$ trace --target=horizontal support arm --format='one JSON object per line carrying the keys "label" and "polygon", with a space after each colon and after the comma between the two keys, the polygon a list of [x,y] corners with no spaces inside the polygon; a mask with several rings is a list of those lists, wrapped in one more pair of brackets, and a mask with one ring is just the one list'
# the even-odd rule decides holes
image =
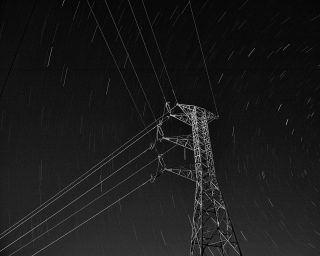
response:
{"label": "horizontal support arm", "polygon": [[176,144],[185,148],[189,149],[193,151],[193,143],[192,136],[191,134],[189,135],[185,135],[169,137],[162,137],[162,139],[163,139]]}
{"label": "horizontal support arm", "polygon": [[195,170],[183,169],[167,168],[165,168],[164,171],[170,172],[177,175],[192,181],[194,182],[196,181],[196,177]]}

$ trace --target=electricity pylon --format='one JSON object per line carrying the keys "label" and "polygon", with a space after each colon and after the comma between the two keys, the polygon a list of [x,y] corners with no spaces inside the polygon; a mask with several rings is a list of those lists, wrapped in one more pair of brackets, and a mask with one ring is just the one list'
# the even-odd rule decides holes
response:
{"label": "electricity pylon", "polygon": [[216,176],[213,156],[210,138],[209,134],[208,123],[219,117],[200,107],[191,105],[177,104],[178,108],[174,108],[170,109],[168,102],[166,106],[171,116],[183,122],[192,127],[192,134],[169,137],[165,137],[160,123],[158,127],[157,137],[161,140],[166,140],[193,151],[194,155],[195,169],[177,169],[167,168],[160,156],[159,163],[162,167],[162,171],[170,172],[196,182],[193,212],[192,229],[190,252],[190,256],[217,255],[227,255],[229,256],[238,255],[242,256],[237,238],[219,187]]}

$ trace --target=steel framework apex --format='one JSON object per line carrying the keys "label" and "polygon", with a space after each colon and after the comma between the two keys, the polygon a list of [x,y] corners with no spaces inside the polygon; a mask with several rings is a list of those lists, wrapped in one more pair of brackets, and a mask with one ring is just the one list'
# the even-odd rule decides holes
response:
{"label": "steel framework apex", "polygon": [[172,137],[165,137],[163,131],[160,130],[161,139],[171,142],[193,151],[195,165],[194,170],[186,169],[177,169],[165,167],[164,171],[170,172],[186,178],[195,182],[196,184],[194,200],[191,241],[190,250],[190,256],[217,255],[229,256],[238,255],[242,256],[238,241],[217,181],[213,156],[211,143],[209,134],[208,123],[219,117],[203,108],[193,105],[177,104],[179,111],[176,113],[170,113],[170,116],[179,120],[192,127],[192,134]]}

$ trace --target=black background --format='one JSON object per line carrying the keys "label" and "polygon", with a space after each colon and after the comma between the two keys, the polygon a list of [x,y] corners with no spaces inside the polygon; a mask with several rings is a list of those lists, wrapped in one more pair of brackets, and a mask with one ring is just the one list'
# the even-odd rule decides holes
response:
{"label": "black background", "polygon": [[[210,125],[217,175],[244,255],[320,255],[319,190],[319,48],[320,12],[316,5],[295,1],[196,1],[192,4],[220,117]],[[33,1],[10,0],[1,2],[0,37],[1,124],[0,128],[1,230],[4,230],[45,201],[144,128],[92,15],[86,1],[37,1],[29,23],[28,18],[33,8]],[[167,174],[159,177],[156,182],[145,186],[98,217],[44,251],[39,255],[188,255],[191,230],[188,217],[192,217],[194,184],[177,176]],[[212,97],[190,11],[186,1],[145,1],[148,12],[179,103],[194,104],[215,111]],[[164,100],[137,29],[127,1],[108,1],[156,118],[163,113]],[[145,123],[152,123],[153,117],[129,63],[104,1],[95,1],[93,9]],[[151,133],[122,156],[107,165],[75,190],[1,241],[2,247],[76,196],[122,165],[149,146],[155,134]],[[54,231],[48,233],[16,255],[30,255],[65,232],[146,180],[156,168],[154,164],[90,208]],[[131,1],[168,102],[175,101],[155,43],[141,1]],[[155,152],[149,152],[136,163],[128,167],[116,178],[105,183],[103,189],[107,190],[156,156]],[[63,219],[99,194],[99,189],[82,202],[78,202],[59,216]],[[170,151],[170,161],[183,157],[183,150]],[[33,238],[56,223],[50,222],[34,232]],[[4,253],[13,251],[23,244],[17,243]],[[175,134],[179,132],[177,124]]]}

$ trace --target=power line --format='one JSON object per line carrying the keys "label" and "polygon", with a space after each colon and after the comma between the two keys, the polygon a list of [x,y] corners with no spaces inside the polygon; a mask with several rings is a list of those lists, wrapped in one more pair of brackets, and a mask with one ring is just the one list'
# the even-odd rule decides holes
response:
{"label": "power line", "polygon": [[[51,219],[55,216],[61,212],[69,206],[78,200],[91,191],[95,188],[100,185],[107,180],[124,168],[151,149],[149,146],[148,148],[143,151],[129,161],[125,164],[112,173],[102,180],[100,181],[95,185],[90,188],[80,195],[56,212],[48,217],[44,220],[22,235],[0,250],[1,253],[3,251],[19,240],[24,237],[31,232],[36,229],[44,223]],[[100,169],[102,166],[98,168]]]}
{"label": "power line", "polygon": [[[108,163],[135,143],[147,134],[153,130],[156,126],[154,126],[154,127],[134,141],[117,153],[115,155],[115,152],[125,145],[138,135],[138,134],[120,147],[115,151],[110,154],[93,167],[91,168],[75,180],[45,202],[23,218],[15,224],[5,231],[4,231],[2,237],[1,235],[1,239],[14,230],[30,219],[35,215],[40,212],[48,206],[50,205],[62,196],[68,192],[79,184],[84,180],[93,174],[102,167],[106,164]],[[103,162],[106,161],[108,162]]]}
{"label": "power line", "polygon": [[35,215],[40,212],[76,186],[84,180],[96,172],[99,169],[95,169],[100,165],[104,165],[112,160],[130,147],[146,135],[156,128],[157,122],[165,116],[169,112],[165,112],[165,113],[133,137],[107,156],[94,166],[84,173],[79,177],[57,193],[24,217],[10,227],[5,230],[1,233],[0,239],[4,238],[7,235],[16,229],[29,220]]}
{"label": "power line", "polygon": [[[158,160],[158,156],[151,161],[140,168],[135,172],[130,175],[125,179],[120,182],[99,196],[94,199],[90,202],[73,213],[66,218],[65,218],[61,221],[52,227],[36,237],[21,247],[10,254],[8,255],[11,256],[15,254],[24,248],[40,238],[47,233],[59,226],[66,221],[92,204],[113,190],[141,171],[148,166]],[[84,224],[88,221],[104,211],[104,210],[102,210],[77,226],[75,228],[68,232],[60,238],[53,241],[54,242],[58,241],[59,240],[67,234],[71,233],[73,231]],[[164,152],[162,155],[166,154],[174,148],[177,146],[175,145],[174,145]],[[40,250],[34,254],[32,255],[35,255],[42,250]],[[49,246],[53,244],[54,243],[50,243]],[[103,208],[106,210],[108,208]],[[47,248],[48,246],[47,246],[43,248]],[[120,198],[119,202],[122,199]],[[150,180],[149,178],[147,182]]]}
{"label": "power line", "polygon": [[154,160],[138,170],[134,173],[129,176],[124,180],[120,182],[114,186],[110,189],[106,191],[102,194],[94,199],[84,206],[80,208],[80,209],[74,212],[66,218],[65,218],[52,227],[36,237],[21,247],[10,254],[8,255],[10,256],[15,254],[19,251],[31,244],[40,238],[47,233],[59,226],[63,223],[68,220],[72,217],[86,208],[91,205],[99,199],[107,194],[127,180],[139,172],[145,167],[152,163],[152,162],[156,160],[155,158]]}
{"label": "power line", "polygon": [[167,70],[163,57],[161,51],[156,37],[150,20],[148,13],[143,0],[142,1],[142,2],[148,21],[150,27],[156,44],[157,46],[158,51],[161,58],[162,63],[168,78],[169,83],[171,87],[172,92],[175,100],[175,103],[178,103],[175,92],[174,91],[171,81],[170,77]]}
{"label": "power line", "polygon": [[160,88],[162,94],[165,102],[167,102],[164,92],[162,87],[158,76],[153,63],[148,49],[146,45],[146,43],[143,36],[139,25],[135,15],[134,11],[130,2],[130,0],[128,0],[129,5],[135,21],[135,23],[138,29],[138,31],[142,40],[143,44],[145,48],[150,62],[156,77],[156,79]]}
{"label": "power line", "polygon": [[212,95],[214,106],[217,116],[219,116],[219,115],[215,99],[212,87],[211,81],[208,70],[205,58],[203,51],[201,42],[196,23],[193,11],[191,4],[191,1],[189,1],[189,5],[193,21],[197,37],[201,53],[203,61],[203,62],[207,76],[207,77],[209,84],[210,90]]}
{"label": "power line", "polygon": [[155,120],[155,115],[153,111],[147,96],[144,90],[141,82],[133,64],[129,53],[127,49],[117,25],[115,21],[112,13],[106,0],[104,1],[107,7],[109,13],[112,19],[114,25],[116,29],[121,42],[125,50],[127,56],[134,72],[140,87],[142,91],[148,105]]}
{"label": "power line", "polygon": [[122,200],[145,185],[149,182],[150,182],[150,178],[132,190],[128,193],[121,197],[117,200],[100,211],[92,216],[75,227],[63,235],[59,237],[50,243],[33,254],[30,256],[34,256],[38,254],[55,243],[63,238],[88,222],[116,204]]}
{"label": "power line", "polygon": [[117,69],[119,73],[127,91],[131,99],[138,114],[141,122],[142,122],[143,126],[146,126],[144,121],[138,108],[131,92],[121,71],[113,53],[107,40],[102,29],[100,24],[97,19],[90,4],[88,0],[86,1],[89,7],[97,26],[106,45]]}

